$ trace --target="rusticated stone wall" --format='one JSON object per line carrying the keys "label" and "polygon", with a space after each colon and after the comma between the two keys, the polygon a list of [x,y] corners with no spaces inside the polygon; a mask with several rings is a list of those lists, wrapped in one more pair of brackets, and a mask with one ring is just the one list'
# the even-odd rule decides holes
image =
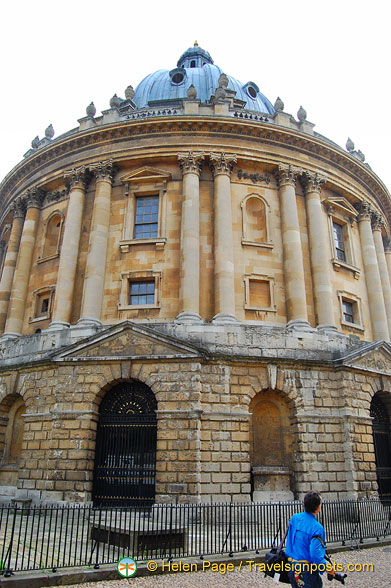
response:
{"label": "rusticated stone wall", "polygon": [[[23,398],[26,407],[23,444],[18,467],[17,493],[41,500],[89,501],[91,496],[95,443],[99,404],[105,393],[118,382],[136,378],[148,385],[156,395],[158,407],[156,502],[250,501],[252,460],[250,449],[252,430],[250,403],[257,396],[278,399],[287,406],[291,439],[290,489],[295,497],[301,497],[310,487],[318,489],[328,498],[345,498],[377,493],[376,472],[369,406],[372,395],[382,389],[389,395],[389,376],[381,378],[360,368],[318,366],[294,365],[289,361],[263,363],[258,360],[207,359],[165,358],[161,356],[152,360],[95,361],[72,359],[21,368],[16,377],[3,372],[0,383],[2,416],[6,416],[10,395]],[[0,483],[5,485],[0,466]],[[118,349],[118,341],[112,340],[112,345]]]}

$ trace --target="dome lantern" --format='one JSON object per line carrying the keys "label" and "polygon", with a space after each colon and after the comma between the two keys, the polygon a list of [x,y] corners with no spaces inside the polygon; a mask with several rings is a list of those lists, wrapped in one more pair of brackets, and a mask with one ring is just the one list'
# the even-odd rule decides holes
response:
{"label": "dome lantern", "polygon": [[207,64],[214,64],[213,60],[208,52],[200,47],[196,40],[193,47],[186,50],[179,59],[177,63],[177,67],[184,68],[200,68]]}

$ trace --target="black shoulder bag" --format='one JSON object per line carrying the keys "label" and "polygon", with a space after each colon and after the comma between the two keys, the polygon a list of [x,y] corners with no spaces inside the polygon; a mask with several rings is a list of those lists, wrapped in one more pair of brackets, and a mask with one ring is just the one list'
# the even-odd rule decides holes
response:
{"label": "black shoulder bag", "polygon": [[279,531],[279,528],[273,541],[271,550],[265,555],[265,577],[269,576],[273,578],[275,582],[290,584],[288,573],[286,570],[286,565],[288,561],[283,546],[288,533],[289,525],[282,540],[278,546],[275,546],[275,541]]}

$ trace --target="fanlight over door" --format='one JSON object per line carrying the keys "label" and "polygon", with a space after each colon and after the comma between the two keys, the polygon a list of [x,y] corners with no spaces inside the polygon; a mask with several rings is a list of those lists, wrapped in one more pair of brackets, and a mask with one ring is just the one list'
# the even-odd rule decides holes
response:
{"label": "fanlight over door", "polygon": [[125,382],[116,386],[107,393],[100,406],[96,445],[93,490],[93,500],[95,505],[124,506],[153,504],[155,498],[156,450],[157,425],[156,416],[156,399],[149,387],[140,382]]}

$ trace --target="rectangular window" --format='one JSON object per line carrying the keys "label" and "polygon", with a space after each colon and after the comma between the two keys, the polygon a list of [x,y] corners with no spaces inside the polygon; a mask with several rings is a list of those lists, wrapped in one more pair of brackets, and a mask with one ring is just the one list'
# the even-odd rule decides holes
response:
{"label": "rectangular window", "polygon": [[45,315],[48,313],[49,307],[49,297],[45,297],[41,299],[41,306],[40,313],[41,315]]}
{"label": "rectangular window", "polygon": [[150,281],[140,281],[130,282],[129,293],[129,305],[134,306],[138,306],[153,305],[155,302],[155,280]]}
{"label": "rectangular window", "polygon": [[346,300],[342,300],[343,319],[345,322],[354,323],[354,308],[353,303]]}
{"label": "rectangular window", "polygon": [[135,230],[134,238],[137,239],[154,238],[158,236],[158,223],[159,201],[159,196],[144,196],[136,198]]}
{"label": "rectangular window", "polygon": [[347,261],[346,256],[343,227],[339,224],[334,222],[333,225],[334,245],[335,243],[336,255],[337,259],[345,262]]}

